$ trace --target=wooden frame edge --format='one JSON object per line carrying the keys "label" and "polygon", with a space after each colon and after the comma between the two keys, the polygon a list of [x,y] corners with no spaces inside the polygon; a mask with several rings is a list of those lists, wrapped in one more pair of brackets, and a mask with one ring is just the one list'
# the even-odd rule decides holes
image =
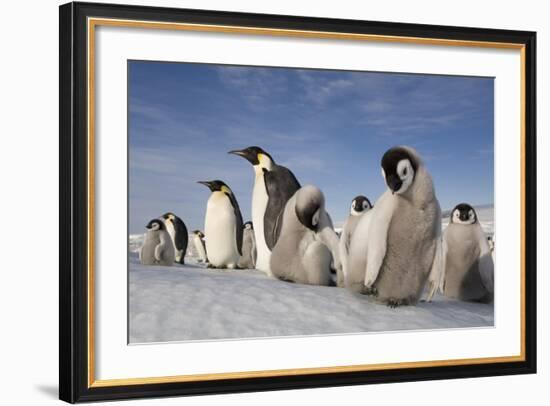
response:
{"label": "wooden frame edge", "polygon": [[[533,165],[534,153],[535,122],[530,122],[529,129],[527,119],[534,120],[536,112],[527,110],[530,104],[535,103],[534,95],[535,67],[530,67],[532,72],[528,72],[527,57],[533,64],[536,53],[533,48],[527,56],[528,42],[504,42],[396,36],[337,32],[268,28],[211,24],[167,23],[129,19],[88,17],[86,30],[88,41],[86,70],[89,89],[87,110],[88,116],[88,207],[87,220],[88,224],[87,295],[87,335],[86,381],[87,392],[99,389],[141,385],[172,384],[176,383],[277,377],[376,371],[411,368],[424,368],[511,363],[524,366],[531,364],[525,372],[534,372],[536,361],[532,357],[533,347],[527,355],[527,327],[526,312],[527,304],[525,294],[527,287],[526,274],[527,250],[536,252],[536,247],[527,247],[527,215],[536,216],[536,203],[526,202],[527,192],[526,178],[529,164]],[[202,32],[216,32],[295,37],[406,43],[445,46],[460,46],[519,50],[521,57],[521,213],[522,220],[521,227],[521,352],[518,356],[379,364],[358,365],[334,367],[306,368],[210,374],[100,380],[95,380],[94,301],[94,190],[95,186],[94,169],[95,152],[94,147],[94,38],[96,25],[121,26],[136,26],[136,24],[156,29],[175,29]],[[67,103],[62,99],[70,94],[71,115],[75,96],[73,92],[75,73],[72,61],[75,57],[75,41],[74,36],[77,10],[80,3],[69,3],[60,7],[60,226],[65,227],[60,234],[60,270],[63,266],[61,259],[65,259],[63,249],[71,243],[66,239],[74,233],[63,220],[66,215],[62,210],[73,209],[62,182],[74,182],[73,178],[67,179],[67,167],[79,164],[72,159],[68,162],[62,162],[68,155],[73,156],[72,145],[75,127],[69,133],[61,125],[67,123]],[[78,383],[71,375],[78,366],[77,356],[73,354],[65,358],[72,363],[60,362],[60,398],[72,402],[82,399]],[[66,272],[60,271],[60,360],[62,359],[61,351],[70,343],[71,351],[79,351],[74,346],[74,338],[61,337],[66,335],[68,326],[63,320],[67,318],[67,304],[62,299],[62,295],[67,293],[67,284],[62,279],[69,277]],[[70,93],[61,88],[67,84],[67,66],[70,66]],[[62,38],[70,33],[70,46]],[[70,287],[73,292],[73,278],[70,276]],[[533,100],[527,100],[527,91],[531,94]],[[72,196],[74,190],[70,186],[68,195]],[[104,6],[91,3],[82,3],[91,6]],[[63,145],[69,138],[71,146]],[[530,339],[536,343],[531,330]],[[528,74],[534,75],[529,77],[530,83],[526,83]],[[536,319],[531,329],[536,329]],[[535,34],[531,33],[533,37],[532,48],[534,44]],[[71,307],[76,306],[71,298]],[[531,159],[527,162],[528,151]],[[533,231],[536,240],[536,227]],[[75,316],[72,312],[68,312],[71,317]],[[74,320],[70,329],[74,329]]]}
{"label": "wooden frame edge", "polygon": [[[89,321],[88,338],[89,342],[88,387],[102,387],[147,384],[247,378],[336,373],[396,369],[496,363],[525,361],[525,325],[524,316],[525,298],[523,293],[525,289],[525,269],[522,265],[521,278],[521,351],[519,356],[508,356],[498,357],[398,363],[289,369],[258,371],[252,371],[155,377],[95,380],[95,367],[93,363],[95,359],[94,344],[94,254],[94,206],[93,191],[95,186],[94,175],[94,121],[95,117],[94,104],[94,72],[95,52],[94,39],[96,26],[108,26],[206,32],[228,33],[248,35],[285,36],[294,37],[385,42],[410,43],[414,44],[507,49],[520,50],[521,70],[521,161],[522,197],[521,202],[522,218],[524,218],[525,194],[524,174],[525,156],[524,146],[525,128],[525,94],[525,45],[512,43],[496,43],[494,47],[488,42],[432,39],[425,39],[406,37],[404,41],[400,41],[400,37],[362,34],[355,34],[276,29],[265,29],[252,27],[222,26],[202,24],[166,23],[132,20],[88,18],[89,90],[89,162],[93,164],[89,168],[90,195],[89,202],[89,251],[88,290],[90,297],[88,307]],[[521,243],[522,261],[525,256],[524,238]],[[521,232],[524,237],[524,222],[522,222]]]}

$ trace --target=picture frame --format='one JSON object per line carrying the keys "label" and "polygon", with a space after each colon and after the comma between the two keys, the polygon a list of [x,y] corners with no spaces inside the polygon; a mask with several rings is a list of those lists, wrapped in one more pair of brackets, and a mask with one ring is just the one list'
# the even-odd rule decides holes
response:
{"label": "picture frame", "polygon": [[[79,402],[135,398],[245,392],[490,376],[536,373],[536,69],[536,36],[534,32],[302,17],[136,6],[114,5],[75,2],[60,6],[60,163],[60,208],[59,331],[60,399],[72,403]],[[345,365],[194,374],[163,374],[146,378],[129,376],[113,379],[97,379],[96,366],[96,288],[95,269],[97,237],[95,233],[97,187],[94,168],[103,157],[96,154],[95,134],[96,124],[96,69],[95,38],[96,29],[103,26],[114,27],[134,27],[146,32],[150,30],[189,32],[199,36],[209,32],[224,35],[253,35],[261,37],[282,37],[289,41],[301,39],[313,39],[317,41],[351,41],[381,44],[404,44],[444,48],[474,48],[480,52],[503,49],[518,53],[520,62],[518,82],[520,98],[520,128],[516,130],[519,161],[518,173],[520,196],[512,196],[520,200],[520,267],[509,272],[517,272],[519,299],[517,306],[520,321],[517,333],[521,349],[518,354],[500,356]],[[120,306],[127,305],[121,299]]]}

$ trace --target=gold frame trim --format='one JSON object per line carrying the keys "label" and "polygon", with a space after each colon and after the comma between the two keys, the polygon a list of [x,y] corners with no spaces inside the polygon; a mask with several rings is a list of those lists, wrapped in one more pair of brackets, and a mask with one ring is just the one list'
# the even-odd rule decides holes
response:
{"label": "gold frame trim", "polygon": [[[396,36],[298,30],[199,24],[175,23],[99,18],[89,18],[87,31],[88,55],[88,187],[88,312],[88,387],[92,388],[117,386],[216,380],[320,374],[413,368],[451,366],[513,362],[521,362],[526,360],[525,288],[525,170],[526,92],[525,81],[526,50],[524,44]],[[520,328],[521,349],[519,355],[511,356],[393,363],[306,368],[202,374],[99,380],[95,380],[95,317],[94,313],[95,303],[94,253],[95,231],[94,227],[95,209],[95,89],[95,26],[107,26],[222,33],[326,39],[362,41],[441,46],[473,47],[520,50],[521,111],[520,115],[521,213],[521,237],[520,313]]]}

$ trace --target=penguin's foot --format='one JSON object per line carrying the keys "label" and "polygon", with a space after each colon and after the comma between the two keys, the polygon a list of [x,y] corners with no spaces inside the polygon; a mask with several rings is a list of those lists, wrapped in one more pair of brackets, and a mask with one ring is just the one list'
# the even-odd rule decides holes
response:
{"label": "penguin's foot", "polygon": [[213,264],[208,263],[207,266],[208,269],[215,269],[215,266],[211,265]]}
{"label": "penguin's foot", "polygon": [[388,307],[393,308],[409,304],[407,303],[409,302],[405,299],[399,299],[389,298],[386,303]]}
{"label": "penguin's foot", "polygon": [[372,286],[368,287],[365,287],[364,289],[364,293],[365,295],[377,297],[378,296],[378,292],[376,287]]}

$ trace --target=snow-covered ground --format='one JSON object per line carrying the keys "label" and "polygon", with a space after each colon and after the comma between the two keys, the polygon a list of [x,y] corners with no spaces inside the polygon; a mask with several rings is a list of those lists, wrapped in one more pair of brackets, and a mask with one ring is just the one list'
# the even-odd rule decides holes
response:
{"label": "snow-covered ground", "polygon": [[332,334],[402,330],[493,326],[493,305],[461,302],[437,296],[432,303],[420,303],[416,306],[408,306],[392,309],[374,302],[368,297],[352,293],[343,288],[300,285],[268,278],[264,273],[254,270],[211,270],[190,259],[185,266],[176,265],[169,267],[140,265],[136,253],[130,255],[129,296],[129,341],[133,343],[263,337]]}
{"label": "snow-covered ground", "polygon": [[[344,288],[301,285],[275,280],[256,270],[222,270],[206,269],[205,264],[198,264],[190,250],[184,266],[176,264],[172,267],[144,266],[139,263],[137,252],[143,240],[143,235],[131,235],[129,239],[130,260],[129,279],[129,342],[135,343],[265,337],[334,334],[423,329],[458,328],[492,326],[494,321],[493,305],[462,302],[436,295],[432,303],[420,303],[416,306],[406,306],[392,309],[375,302],[368,297],[350,292]],[[492,205],[476,208],[483,229],[490,235],[494,233]],[[448,223],[448,210],[443,217],[444,228]]]}

